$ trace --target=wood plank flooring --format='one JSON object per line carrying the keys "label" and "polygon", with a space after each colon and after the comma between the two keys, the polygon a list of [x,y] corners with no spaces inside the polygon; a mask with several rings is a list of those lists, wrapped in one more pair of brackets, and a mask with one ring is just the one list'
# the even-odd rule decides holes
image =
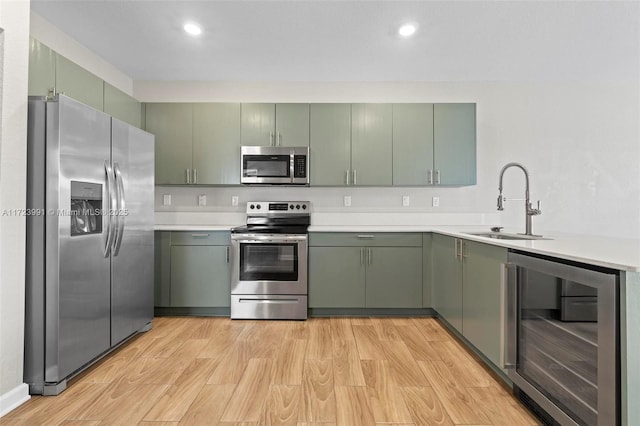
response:
{"label": "wood plank flooring", "polygon": [[69,388],[58,397],[35,397],[0,420],[0,425],[194,425],[247,426],[270,425],[316,426],[433,425],[538,425],[538,421],[434,318],[314,318],[307,321],[232,321],[227,318],[161,317],[155,319],[152,330],[135,338],[69,383]]}

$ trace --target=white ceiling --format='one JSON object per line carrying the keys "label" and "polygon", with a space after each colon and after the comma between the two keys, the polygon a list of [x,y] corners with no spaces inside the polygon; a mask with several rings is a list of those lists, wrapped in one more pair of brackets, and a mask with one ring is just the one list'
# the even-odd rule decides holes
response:
{"label": "white ceiling", "polygon": [[[225,1],[75,0],[32,0],[31,9],[135,80],[302,81],[465,81],[582,80],[637,81],[639,73],[640,5],[639,1],[533,1],[348,1],[344,0],[322,1]],[[401,22],[414,21],[420,26],[413,39],[401,39],[394,33]],[[203,27],[203,35],[197,39],[189,36],[181,29],[186,20],[198,21]]]}

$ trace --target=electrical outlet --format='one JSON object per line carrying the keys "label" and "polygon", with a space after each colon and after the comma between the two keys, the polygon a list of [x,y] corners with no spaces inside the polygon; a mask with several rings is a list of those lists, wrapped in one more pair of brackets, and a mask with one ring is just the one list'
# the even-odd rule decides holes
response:
{"label": "electrical outlet", "polygon": [[432,197],[432,206],[435,207],[439,207],[439,197]]}
{"label": "electrical outlet", "polygon": [[198,198],[198,206],[205,206],[206,204],[206,195],[199,195]]}
{"label": "electrical outlet", "polygon": [[171,199],[171,195],[169,194],[164,194],[163,197],[163,205],[168,206],[169,204],[170,206],[172,201]]}
{"label": "electrical outlet", "polygon": [[351,205],[351,196],[344,196],[344,206],[346,207],[350,207]]}
{"label": "electrical outlet", "polygon": [[406,196],[402,196],[402,206],[406,207],[410,205],[410,197],[405,195]]}
{"label": "electrical outlet", "polygon": [[239,201],[239,197],[237,196],[232,196],[231,199],[232,206],[238,206]]}

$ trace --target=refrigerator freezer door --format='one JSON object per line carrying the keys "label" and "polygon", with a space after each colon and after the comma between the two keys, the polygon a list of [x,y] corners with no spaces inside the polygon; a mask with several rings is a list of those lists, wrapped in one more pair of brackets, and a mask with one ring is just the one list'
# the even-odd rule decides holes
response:
{"label": "refrigerator freezer door", "polygon": [[116,176],[118,191],[118,208],[124,207],[114,222],[117,229],[112,250],[111,272],[112,276],[111,285],[111,344],[115,345],[132,334],[145,328],[153,319],[154,241],[154,136],[148,133],[116,119],[112,119],[112,163]]}
{"label": "refrigerator freezer door", "polygon": [[[47,103],[46,146],[46,215],[45,272],[46,279],[45,300],[45,382],[54,383],[59,382],[109,348],[110,283],[109,258],[103,255],[109,223],[108,217],[100,214],[101,210],[109,206],[104,161],[110,157],[110,116],[61,95],[58,101]],[[79,206],[91,206],[90,212]]]}

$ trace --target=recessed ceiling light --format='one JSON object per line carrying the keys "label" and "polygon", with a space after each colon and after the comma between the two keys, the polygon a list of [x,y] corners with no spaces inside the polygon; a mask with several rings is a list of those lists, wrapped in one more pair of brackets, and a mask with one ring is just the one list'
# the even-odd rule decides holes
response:
{"label": "recessed ceiling light", "polygon": [[417,28],[415,24],[403,24],[398,30],[398,34],[402,37],[406,38],[411,36],[416,32]]}
{"label": "recessed ceiling light", "polygon": [[197,24],[193,23],[186,23],[184,26],[184,30],[189,34],[195,36],[196,36],[201,34],[202,30]]}

